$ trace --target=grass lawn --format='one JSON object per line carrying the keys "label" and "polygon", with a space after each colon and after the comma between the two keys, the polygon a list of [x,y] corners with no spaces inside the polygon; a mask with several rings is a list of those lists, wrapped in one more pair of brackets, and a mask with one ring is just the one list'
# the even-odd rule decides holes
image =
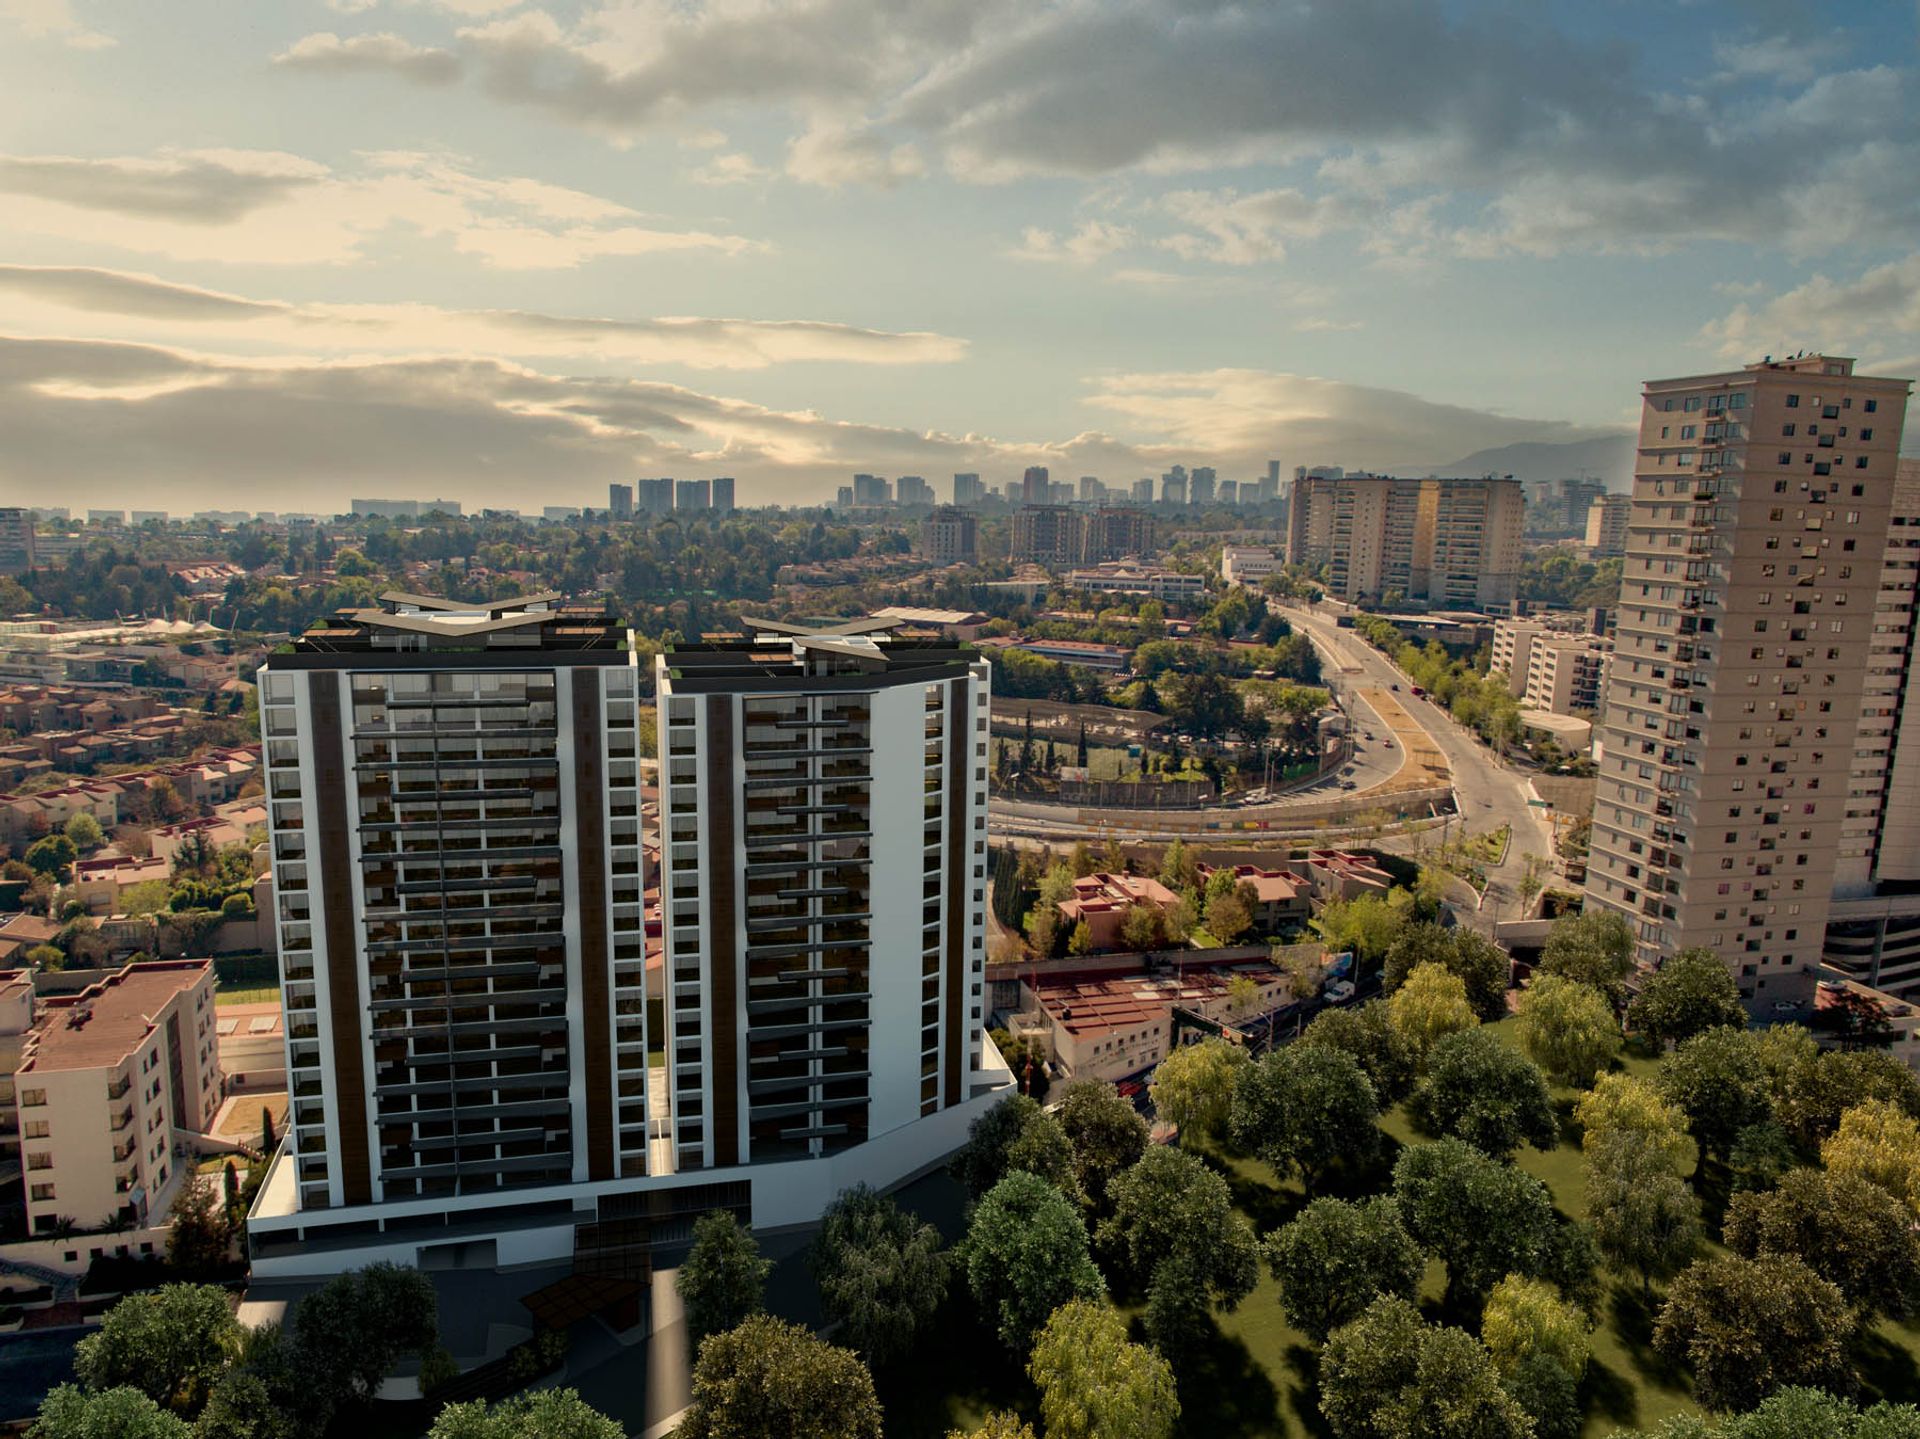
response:
{"label": "grass lawn", "polygon": [[[1315,1350],[1284,1320],[1276,1283],[1263,1269],[1258,1287],[1234,1312],[1215,1314],[1215,1330],[1178,1382],[1183,1415],[1177,1433],[1196,1439],[1303,1439],[1330,1435],[1318,1411]],[[973,1426],[993,1407],[1013,1408],[1037,1422],[1035,1395],[1017,1365],[972,1312],[962,1282],[955,1282],[955,1298],[936,1329],[939,1340],[897,1373],[876,1376],[886,1408],[886,1433],[911,1439],[943,1439],[951,1428]],[[1670,1414],[1694,1411],[1688,1379],[1653,1353],[1650,1337],[1662,1294],[1643,1297],[1638,1282],[1608,1275],[1582,1392],[1586,1415],[1582,1439],[1602,1439],[1618,1428],[1651,1426]],[[1884,1322],[1855,1345],[1864,1405],[1882,1397],[1908,1401],[1920,1392],[1920,1327]],[[1298,1181],[1278,1182],[1266,1165],[1229,1152],[1202,1155],[1228,1178],[1238,1207],[1263,1235],[1289,1220],[1307,1201]],[[1576,1091],[1555,1091],[1565,1117],[1561,1142],[1553,1151],[1522,1150],[1515,1163],[1547,1184],[1560,1211],[1571,1217],[1585,1217],[1586,1196],[1578,1133],[1570,1115]],[[1383,1189],[1394,1152],[1421,1139],[1401,1108],[1381,1120],[1386,1139],[1382,1166],[1337,1190],[1344,1197]],[[1716,1235],[1725,1200],[1723,1175],[1709,1174],[1704,1185],[1709,1233]],[[1429,1265],[1422,1294],[1431,1317],[1438,1318],[1445,1273],[1437,1262]],[[1651,1073],[1657,1064],[1650,1056],[1628,1053],[1620,1061],[1630,1072]],[[1511,1018],[1492,1027],[1495,1033],[1514,1039]],[[1116,1295],[1123,1308],[1138,1314],[1134,1296]]]}
{"label": "grass lawn", "polygon": [[216,1005],[230,1005],[277,1002],[281,999],[280,988],[276,985],[238,988],[219,987],[216,992]]}

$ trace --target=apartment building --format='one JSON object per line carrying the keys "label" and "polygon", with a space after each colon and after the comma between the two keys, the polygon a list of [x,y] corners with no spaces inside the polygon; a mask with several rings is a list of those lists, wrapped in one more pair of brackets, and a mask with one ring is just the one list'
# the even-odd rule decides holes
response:
{"label": "apartment building", "polygon": [[953,506],[938,508],[920,523],[919,551],[935,565],[971,564],[977,560],[977,518],[969,511]]}
{"label": "apartment building", "polygon": [[1297,475],[1290,507],[1287,560],[1325,569],[1329,592],[1343,600],[1414,599],[1439,607],[1503,611],[1511,608],[1517,592],[1525,498],[1517,480],[1495,478],[1414,480],[1357,474],[1315,472]]}
{"label": "apartment building", "polygon": [[224,1092],[214,1021],[215,972],[209,959],[133,964],[75,993],[31,999],[33,1016],[13,1077],[29,1231],[52,1233],[64,1217],[91,1226],[122,1219],[141,1226],[164,1219],[181,1180],[192,1168],[191,1136],[206,1133]]}
{"label": "apartment building", "polygon": [[[646,997],[636,652],[609,615],[538,595],[478,607],[394,592],[299,639],[260,670],[293,1116],[248,1225],[255,1274],[325,1274],[375,1258],[482,1267],[567,1258],[632,1274],[656,1244],[683,1243],[694,1215],[722,1206],[761,1226],[809,1222],[848,1183],[892,1184],[956,1147],[1000,1063],[973,1025],[966,965],[983,927],[984,886],[954,858],[984,836],[984,778],[973,788],[957,690],[985,717],[984,670],[951,642],[895,640],[888,621],[817,641],[780,635],[670,651],[657,674],[663,778],[666,1033],[650,1033]],[[924,1111],[895,1089],[924,1077],[922,1025],[907,1033],[937,944],[936,1121],[902,1128]]]}
{"label": "apartment building", "polygon": [[1585,546],[1594,559],[1622,557],[1625,553],[1628,523],[1633,499],[1628,495],[1605,494],[1594,498],[1590,503],[1586,518]]}
{"label": "apartment building", "polygon": [[[994,1091],[1000,1066],[983,1033],[989,667],[954,642],[896,637],[886,621],[860,621],[825,632],[755,620],[756,638],[744,642],[677,647],[657,659],[664,772],[661,805],[671,1152],[677,1169],[724,1169],[776,1160],[819,1161],[885,1143],[885,1183],[930,1163],[964,1134],[965,1121]],[[810,1186],[815,1209],[831,1191]]]}
{"label": "apartment building", "polygon": [[1646,383],[1614,658],[1610,669],[1587,888],[1587,902],[1619,911],[1633,926],[1641,961],[1652,966],[1679,949],[1700,945],[1720,952],[1755,1008],[1810,1004],[1836,884],[1858,874],[1873,845],[1853,794],[1857,749],[1884,739],[1893,715],[1865,715],[1889,675],[1873,676],[1876,625],[1894,512],[1896,467],[1910,381],[1857,375],[1849,358],[1809,354],[1721,373]]}
{"label": "apartment building", "polygon": [[1560,633],[1542,635],[1529,647],[1524,682],[1517,694],[1524,707],[1560,715],[1593,714],[1599,711],[1605,698],[1605,681],[1612,649],[1610,642],[1598,637]]}
{"label": "apartment building", "polygon": [[33,568],[37,562],[33,511],[22,506],[0,507],[0,575],[10,575],[23,573]]}

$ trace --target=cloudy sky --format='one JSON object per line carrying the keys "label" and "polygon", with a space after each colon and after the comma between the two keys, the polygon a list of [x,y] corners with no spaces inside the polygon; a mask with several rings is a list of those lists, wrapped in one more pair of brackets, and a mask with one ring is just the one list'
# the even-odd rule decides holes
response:
{"label": "cloudy sky", "polygon": [[1268,460],[1415,469],[1509,442],[1590,439],[1627,423],[1640,380],[1825,345],[1902,374],[1920,371],[1920,133],[1914,0],[1508,0],[620,0],[576,6],[505,0],[0,0],[0,497],[86,504],[330,508],[357,494],[450,495],[478,504],[602,503],[609,479],[736,474],[747,502],[817,499],[854,470],[1009,478],[1030,462],[1122,483],[1182,460],[1250,479]]}

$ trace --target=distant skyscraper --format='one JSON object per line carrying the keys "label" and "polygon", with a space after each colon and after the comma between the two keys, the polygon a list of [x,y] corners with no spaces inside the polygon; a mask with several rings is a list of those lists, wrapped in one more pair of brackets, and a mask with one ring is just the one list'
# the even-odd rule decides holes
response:
{"label": "distant skyscraper", "polygon": [[731,515],[735,509],[735,477],[718,477],[711,481],[711,506],[717,514]]}
{"label": "distant skyscraper", "polygon": [[957,506],[972,506],[980,504],[986,498],[986,491],[978,473],[956,473],[953,478],[953,503]]}
{"label": "distant skyscraper", "polygon": [[[1813,355],[1645,384],[1624,570],[1605,706],[1585,902],[1620,914],[1633,930],[1639,959],[1654,966],[1683,948],[1709,947],[1728,964],[1743,996],[1764,1014],[1777,1002],[1811,1006],[1836,886],[1871,888],[1880,779],[1856,766],[1893,746],[1901,702],[1885,687],[1903,661],[1895,619],[1904,601],[1884,593],[1908,380],[1856,375],[1852,359]],[[1894,845],[1897,864],[1911,863],[1911,830]]]}
{"label": "distant skyscraper", "polygon": [[1051,499],[1051,489],[1048,469],[1043,466],[1031,466],[1026,469],[1023,476],[1021,497],[1025,504],[1048,504]]}
{"label": "distant skyscraper", "polygon": [[712,501],[710,481],[705,480],[684,480],[676,482],[675,497],[675,511],[710,511]]}
{"label": "distant skyscraper", "polygon": [[630,519],[633,514],[634,488],[631,484],[609,483],[608,513],[613,519],[620,520]]}

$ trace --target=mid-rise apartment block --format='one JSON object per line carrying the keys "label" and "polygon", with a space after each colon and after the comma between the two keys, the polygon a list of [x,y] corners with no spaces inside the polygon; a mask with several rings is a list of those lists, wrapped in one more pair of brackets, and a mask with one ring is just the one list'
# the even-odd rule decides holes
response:
{"label": "mid-rise apartment block", "polygon": [[1525,500],[1518,482],[1510,479],[1405,479],[1355,474],[1297,474],[1289,515],[1288,560],[1325,569],[1329,591],[1342,601],[1412,599],[1448,609],[1510,610],[1517,591]]}
{"label": "mid-rise apartment block", "polygon": [[1888,739],[1884,675],[1873,675],[1882,586],[1893,525],[1897,460],[1910,381],[1856,375],[1853,360],[1815,354],[1645,385],[1627,550],[1603,726],[1586,900],[1626,916],[1647,965],[1693,945],[1719,952],[1754,1005],[1810,1004],[1835,888],[1872,856],[1873,841],[1856,784],[1857,751]]}
{"label": "mid-rise apartment block", "polygon": [[956,506],[937,509],[920,523],[919,544],[921,553],[935,565],[971,564],[977,560],[977,520],[973,514]]}
{"label": "mid-rise apartment block", "polygon": [[953,642],[896,639],[883,621],[821,638],[756,623],[753,640],[670,650],[656,674],[662,771],[663,1030],[649,1025],[639,765],[640,674],[630,634],[605,614],[541,594],[479,607],[398,592],[304,635],[259,671],[292,1097],[291,1125],[248,1224],[255,1274],[330,1273],[373,1258],[480,1267],[573,1258],[585,1271],[633,1273],[656,1245],[683,1243],[693,1215],[721,1206],[760,1226],[807,1223],[847,1184],[895,1184],[941,1159],[1006,1077],[978,1021],[984,920],[985,668]]}
{"label": "mid-rise apartment block", "polygon": [[24,573],[36,565],[35,533],[33,512],[24,506],[0,507],[0,574],[8,575]]}
{"label": "mid-rise apartment block", "polygon": [[194,1166],[193,1136],[208,1133],[224,1092],[214,1020],[215,977],[208,959],[133,964],[73,994],[24,998],[33,1010],[13,1078],[29,1230],[37,1234],[54,1232],[66,1218],[91,1227],[119,1220],[139,1226],[163,1221],[181,1182]]}
{"label": "mid-rise apartment block", "polygon": [[1631,495],[1606,494],[1593,498],[1586,516],[1585,545],[1591,556],[1596,559],[1622,557],[1625,553],[1628,523],[1632,504]]}

